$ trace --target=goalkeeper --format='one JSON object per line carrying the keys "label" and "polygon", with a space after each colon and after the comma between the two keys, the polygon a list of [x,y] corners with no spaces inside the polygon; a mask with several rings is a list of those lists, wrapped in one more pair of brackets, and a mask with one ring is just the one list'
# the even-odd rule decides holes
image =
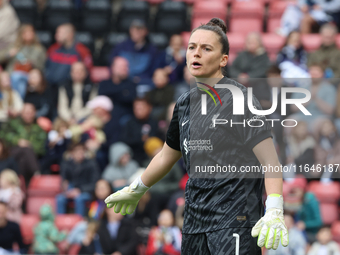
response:
{"label": "goalkeeper", "polygon": [[[202,114],[201,99],[207,94],[215,93],[213,81],[206,85],[206,78],[218,78],[218,84],[231,84],[240,89],[246,98],[247,91],[244,86],[231,79],[225,77],[224,68],[228,62],[229,44],[226,34],[226,26],[222,20],[214,18],[206,24],[200,26],[192,31],[189,42],[186,55],[188,69],[195,78],[197,86],[184,94],[179,98],[175,106],[172,119],[167,134],[166,141],[162,149],[152,160],[144,173],[129,186],[110,195],[105,201],[108,207],[113,207],[115,211],[124,215],[133,213],[142,195],[154,184],[165,176],[176,162],[183,156],[189,176],[185,193],[185,206],[181,253],[185,255],[197,254],[204,255],[254,255],[261,254],[261,247],[265,246],[268,249],[276,249],[281,241],[283,246],[288,246],[288,235],[283,216],[282,179],[281,172],[272,179],[267,172],[264,178],[207,178],[195,178],[190,170],[194,155],[200,155],[205,158],[204,165],[208,166],[215,165],[218,159],[238,167],[245,165],[280,166],[271,136],[271,128],[264,116],[252,114],[245,106],[244,120],[261,119],[264,124],[260,127],[252,127],[248,125],[218,126],[211,125],[213,119],[232,119],[233,123],[241,122],[239,115],[232,115],[233,107],[230,89],[218,89],[218,94],[221,99],[221,106],[215,107],[213,99],[206,97],[206,114]],[[189,144],[195,132],[199,132],[204,137],[209,137],[210,143],[213,147],[214,151],[198,151]],[[266,214],[263,207],[262,197],[264,185],[268,196],[266,202]],[[254,108],[261,109],[258,99],[253,99]],[[223,148],[218,151],[214,148]],[[246,99],[243,105],[247,105]]]}

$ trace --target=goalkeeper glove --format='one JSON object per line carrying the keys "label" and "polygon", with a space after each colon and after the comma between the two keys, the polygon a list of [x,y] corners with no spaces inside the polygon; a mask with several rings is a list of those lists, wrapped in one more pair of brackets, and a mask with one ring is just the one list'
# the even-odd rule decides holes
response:
{"label": "goalkeeper glove", "polygon": [[257,246],[261,247],[265,246],[267,249],[271,249],[277,250],[280,240],[283,246],[288,246],[289,241],[287,227],[285,226],[283,214],[283,199],[282,195],[276,194],[272,194],[267,197],[266,204],[266,212],[264,216],[260,219],[252,229],[251,233],[253,237],[258,237]]}
{"label": "goalkeeper glove", "polygon": [[114,207],[114,211],[117,213],[121,213],[122,215],[131,214],[133,213],[141,197],[146,193],[149,188],[149,187],[145,186],[142,181],[140,175],[135,181],[131,183],[131,185],[120,190],[112,194],[105,199],[105,203],[106,203],[108,208],[110,208]]}

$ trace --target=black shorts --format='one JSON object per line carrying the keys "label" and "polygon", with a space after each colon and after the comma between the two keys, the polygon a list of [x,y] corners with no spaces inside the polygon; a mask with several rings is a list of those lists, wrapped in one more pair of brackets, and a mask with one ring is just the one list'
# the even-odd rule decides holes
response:
{"label": "black shorts", "polygon": [[181,254],[184,255],[250,255],[261,255],[261,248],[257,246],[257,238],[253,238],[251,235],[251,228],[229,228],[216,231],[198,234],[182,234],[182,241]]}

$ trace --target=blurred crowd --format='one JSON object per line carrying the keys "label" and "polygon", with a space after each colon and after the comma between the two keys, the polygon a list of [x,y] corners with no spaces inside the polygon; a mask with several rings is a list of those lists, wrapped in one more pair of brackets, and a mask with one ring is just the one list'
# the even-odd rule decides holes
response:
{"label": "blurred crowd", "polygon": [[[55,30],[55,43],[47,49],[39,42],[34,26],[30,24],[21,24],[14,10],[6,0],[0,0],[0,63],[2,67],[0,74],[0,251],[42,254],[84,254],[143,255],[180,254],[184,204],[184,189],[188,177],[182,160],[176,163],[170,173],[145,194],[132,215],[124,216],[106,208],[103,200],[111,193],[127,185],[146,168],[151,160],[162,148],[175,104],[180,95],[189,90],[193,78],[188,71],[185,58],[186,46],[181,35],[177,34],[172,35],[165,50],[160,50],[149,41],[147,26],[143,20],[133,19],[129,29],[129,38],[113,48],[109,56],[110,79],[94,83],[89,76],[93,67],[92,52],[83,44],[75,40],[75,26],[69,23],[62,24]],[[275,60],[271,60],[262,42],[261,34],[253,32],[246,36],[245,47],[227,67],[228,77],[235,79],[247,87],[252,87],[263,108],[268,110],[272,105],[273,99],[272,94],[273,88],[294,87],[307,88],[311,93],[311,100],[304,105],[313,116],[306,116],[294,105],[286,107],[286,117],[281,114],[280,93],[278,97],[278,109],[267,118],[283,120],[287,118],[298,120],[295,128],[284,128],[279,124],[273,126],[273,137],[282,164],[286,166],[320,165],[323,171],[307,171],[304,167],[299,177],[292,172],[285,173],[286,224],[289,229],[290,241],[289,249],[281,247],[276,251],[268,251],[268,255],[308,254],[313,255],[340,254],[338,243],[333,241],[331,223],[321,212],[320,198],[308,188],[313,181],[318,183],[320,189],[327,189],[329,185],[338,184],[340,156],[340,64],[340,50],[336,44],[338,15],[329,16],[327,2],[319,0],[311,6],[309,2],[297,4],[302,14],[298,26],[285,26],[286,39]],[[55,175],[61,178],[60,192],[54,197],[55,204],[45,204],[38,209],[40,220],[33,230],[34,237],[32,242],[25,242],[20,226],[23,214],[29,214],[26,208],[30,194],[25,191],[32,179],[41,175]],[[311,32],[316,26],[321,37],[321,47],[314,52],[308,54],[302,45],[301,34]],[[60,231],[55,224],[55,215],[78,214],[82,219],[68,231]],[[336,211],[335,221],[339,219],[339,197],[332,202]],[[292,93],[289,98],[299,98],[300,93]]]}

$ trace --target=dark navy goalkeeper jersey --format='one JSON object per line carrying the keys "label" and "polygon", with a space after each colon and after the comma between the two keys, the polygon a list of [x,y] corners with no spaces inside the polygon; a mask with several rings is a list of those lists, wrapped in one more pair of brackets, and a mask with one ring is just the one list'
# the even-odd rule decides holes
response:
{"label": "dark navy goalkeeper jersey", "polygon": [[[263,208],[262,197],[264,185],[263,173],[255,174],[240,172],[241,168],[250,167],[260,167],[260,164],[252,150],[258,143],[271,136],[271,123],[266,120],[265,116],[252,114],[248,108],[246,87],[226,77],[220,80],[217,84],[232,84],[241,90],[244,96],[244,115],[233,115],[233,99],[231,91],[226,88],[215,88],[221,99],[222,105],[216,99],[217,105],[207,93],[196,87],[185,93],[179,98],[175,106],[172,119],[167,133],[166,142],[168,146],[182,153],[186,166],[186,170],[189,176],[185,192],[185,207],[183,233],[192,234],[208,232],[233,227],[251,227],[263,216]],[[209,174],[206,170],[209,166],[218,169],[224,167],[232,167],[236,173],[225,172]],[[206,115],[202,115],[201,99],[203,94],[206,94]],[[262,109],[257,99],[253,98],[254,109]]]}

